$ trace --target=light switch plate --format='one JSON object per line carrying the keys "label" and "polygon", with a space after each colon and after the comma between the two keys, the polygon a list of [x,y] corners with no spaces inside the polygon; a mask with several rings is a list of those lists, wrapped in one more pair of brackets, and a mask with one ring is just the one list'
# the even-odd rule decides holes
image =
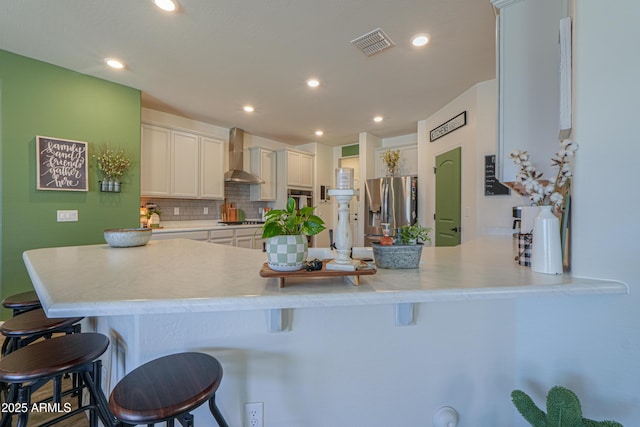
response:
{"label": "light switch plate", "polygon": [[76,210],[58,210],[57,213],[57,222],[77,222],[78,220],[78,211]]}

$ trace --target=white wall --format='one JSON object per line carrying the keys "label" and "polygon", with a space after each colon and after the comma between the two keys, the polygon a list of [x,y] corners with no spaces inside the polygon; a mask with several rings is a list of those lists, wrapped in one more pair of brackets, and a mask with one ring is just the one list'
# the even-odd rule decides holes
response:
{"label": "white wall", "polygon": [[[291,330],[272,334],[267,329],[266,312],[262,310],[135,316],[123,324],[120,317],[100,318],[97,330],[112,336],[108,323],[121,332],[120,343],[125,347],[135,345],[140,352],[139,358],[123,362],[124,369],[181,349],[209,352],[220,360],[224,368],[224,375],[216,400],[231,427],[243,427],[243,405],[247,402],[264,402],[265,427],[347,427],[366,426],[431,427],[431,418],[440,406],[451,405],[460,411],[464,426],[511,426],[510,403],[507,397],[513,382],[513,301],[462,301],[418,305],[415,326],[396,326],[393,305],[297,309],[291,311]],[[215,426],[204,405],[194,412],[197,426]],[[115,355],[104,363],[116,363]],[[114,385],[119,378],[115,377],[109,382]]]}
{"label": "white wall", "polygon": [[[539,402],[548,388],[555,384],[563,384],[573,388],[581,399],[585,416],[597,419],[611,418],[629,427],[640,425],[640,334],[637,329],[640,324],[640,268],[638,264],[640,233],[637,223],[640,202],[638,198],[637,162],[640,157],[640,132],[637,125],[638,101],[640,97],[640,56],[629,52],[637,52],[640,39],[640,2],[633,0],[606,2],[598,0],[580,0],[575,2],[574,27],[574,138],[579,145],[575,161],[575,177],[573,183],[571,262],[574,276],[616,278],[629,284],[630,294],[625,296],[536,299],[523,299],[518,306],[517,376],[518,386],[532,391]],[[529,426],[522,421],[516,426]]]}
{"label": "white wall", "polygon": [[[462,242],[471,240],[481,235],[499,233],[510,233],[513,221],[511,207],[527,203],[527,199],[514,193],[509,196],[484,196],[484,155],[495,154],[496,147],[495,131],[496,117],[496,84],[494,79],[473,86],[430,117],[418,123],[418,159],[419,181],[419,219],[421,223],[434,228],[433,215],[435,211],[435,176],[433,172],[436,156],[461,146],[461,174]],[[467,111],[467,124],[433,142],[429,141],[429,131],[464,111]]]}

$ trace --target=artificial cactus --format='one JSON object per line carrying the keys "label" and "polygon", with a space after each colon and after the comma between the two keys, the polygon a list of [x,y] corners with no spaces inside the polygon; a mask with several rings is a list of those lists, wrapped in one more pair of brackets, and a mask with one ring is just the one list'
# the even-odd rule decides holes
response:
{"label": "artificial cactus", "polygon": [[546,402],[547,408],[547,413],[538,408],[533,401],[527,394],[520,390],[514,390],[511,394],[512,400],[517,409],[524,418],[530,423],[532,427],[624,427],[620,424],[613,421],[594,421],[582,417],[582,412],[579,399],[572,391],[560,386],[555,386],[549,391]]}

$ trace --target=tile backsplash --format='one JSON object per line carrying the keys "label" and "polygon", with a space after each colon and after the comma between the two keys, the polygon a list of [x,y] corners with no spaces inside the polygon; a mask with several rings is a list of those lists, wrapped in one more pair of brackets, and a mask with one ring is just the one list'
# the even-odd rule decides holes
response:
{"label": "tile backsplash", "polygon": [[[150,202],[156,203],[161,211],[161,220],[168,221],[216,220],[221,220],[221,207],[224,201],[220,200],[176,199],[153,198],[149,197],[141,197],[141,207]],[[225,195],[229,203],[235,202],[237,208],[244,210],[246,219],[255,219],[260,218],[259,208],[269,207],[267,202],[254,202],[250,201],[250,186],[246,184],[225,184]],[[178,208],[180,215],[174,215],[174,208]],[[208,208],[208,213],[204,214],[205,208]]]}

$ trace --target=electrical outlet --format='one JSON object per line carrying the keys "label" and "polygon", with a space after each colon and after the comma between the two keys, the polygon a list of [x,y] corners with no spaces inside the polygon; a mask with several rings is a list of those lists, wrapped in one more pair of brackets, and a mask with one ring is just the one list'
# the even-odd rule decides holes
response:
{"label": "electrical outlet", "polygon": [[204,215],[207,215],[209,213],[209,209],[208,207],[204,207]]}
{"label": "electrical outlet", "polygon": [[245,403],[245,427],[263,427],[263,413],[264,407],[263,402],[253,402],[251,403]]}
{"label": "electrical outlet", "polygon": [[176,216],[180,215],[180,208],[178,207],[174,207],[174,216]]}

